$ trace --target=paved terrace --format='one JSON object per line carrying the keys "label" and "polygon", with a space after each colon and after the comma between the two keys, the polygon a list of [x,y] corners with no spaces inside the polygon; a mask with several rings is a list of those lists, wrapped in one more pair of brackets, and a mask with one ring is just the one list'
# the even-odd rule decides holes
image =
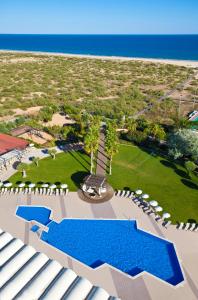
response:
{"label": "paved terrace", "polygon": [[[21,239],[24,243],[32,245],[38,251],[42,251],[49,257],[58,261],[64,266],[73,269],[77,274],[90,280],[93,284],[106,289],[109,294],[120,297],[125,300],[174,300],[178,299],[183,300],[194,300],[198,299],[198,254],[198,236],[197,232],[179,231],[173,225],[166,229],[156,223],[151,216],[144,214],[140,208],[129,199],[115,196],[108,202],[101,204],[89,204],[79,199],[77,193],[69,193],[68,196],[12,195],[7,194],[0,197],[0,227],[5,231],[10,232],[13,236]],[[54,220],[59,221],[63,218],[86,218],[90,219],[94,218],[131,219],[137,219],[139,227],[159,236],[164,237],[173,242],[174,242],[184,271],[185,281],[181,286],[173,287],[146,273],[135,278],[130,277],[106,265],[97,270],[93,270],[50,246],[39,240],[38,235],[29,230],[31,225],[16,217],[15,212],[17,205],[32,205],[40,205],[50,207],[53,211],[53,216]]]}

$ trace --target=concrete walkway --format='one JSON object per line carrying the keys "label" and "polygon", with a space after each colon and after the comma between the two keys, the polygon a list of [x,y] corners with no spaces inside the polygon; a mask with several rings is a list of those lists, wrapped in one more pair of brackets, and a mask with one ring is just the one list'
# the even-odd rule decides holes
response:
{"label": "concrete walkway", "polygon": [[[47,151],[48,150],[56,149],[57,153],[72,151],[76,151],[82,148],[82,145],[81,145],[77,143],[75,144],[68,144],[63,148],[61,149],[57,147],[53,147],[48,149],[44,148],[40,149],[33,147],[28,149],[25,155],[22,159],[21,161],[24,163],[29,164],[33,163],[32,162],[31,158],[33,157],[37,157],[40,159],[42,159],[48,157],[49,155]],[[7,170],[3,169],[5,170],[0,171],[0,179],[1,181],[5,181],[8,179],[17,172],[16,168],[14,168],[13,164],[12,164],[8,166]]]}
{"label": "concrete walkway", "polygon": [[[128,198],[124,198],[115,196],[108,202],[96,205],[87,203],[81,200],[76,192],[72,192],[65,196],[56,196],[34,195],[12,195],[6,194],[0,197],[0,228],[11,233],[15,237],[19,238],[31,245],[38,251],[46,253],[50,258],[55,259],[60,262],[63,266],[71,268],[78,274],[89,279],[95,285],[101,286],[108,291],[108,293],[119,297],[124,300],[178,300],[197,300],[198,298],[198,254],[198,232],[180,231],[176,229],[176,226],[169,226],[167,230],[162,226],[154,221],[152,217],[146,214],[135,204]],[[170,285],[147,273],[143,273],[136,277],[131,277],[112,268],[105,264],[100,268],[94,270],[82,264],[71,257],[59,251],[40,240],[36,234],[29,230],[29,225],[15,215],[17,205],[36,205],[50,207],[53,211],[53,219],[59,222],[65,217],[70,218],[101,219],[99,218],[110,219],[135,219],[138,223],[138,227],[151,233],[171,241],[174,243],[185,277],[185,281],[176,287]]]}

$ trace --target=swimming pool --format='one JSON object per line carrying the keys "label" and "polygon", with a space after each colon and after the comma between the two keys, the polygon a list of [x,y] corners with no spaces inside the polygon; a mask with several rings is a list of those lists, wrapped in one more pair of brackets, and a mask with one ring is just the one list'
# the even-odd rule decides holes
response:
{"label": "swimming pool", "polygon": [[[47,225],[49,229],[48,232],[42,232],[41,239],[47,243],[53,246],[90,267],[94,269],[106,263],[119,270],[131,276],[135,276],[145,271],[163,280],[172,285],[176,285],[184,280],[177,256],[173,244],[165,240],[150,234],[137,228],[137,222],[133,220],[105,220],[65,219],[58,223],[52,221]],[[15,214],[29,221],[29,216],[33,207],[27,207],[27,219],[24,208],[22,216],[20,206]],[[34,217],[36,211],[34,208]],[[37,208],[40,216],[39,208]]]}

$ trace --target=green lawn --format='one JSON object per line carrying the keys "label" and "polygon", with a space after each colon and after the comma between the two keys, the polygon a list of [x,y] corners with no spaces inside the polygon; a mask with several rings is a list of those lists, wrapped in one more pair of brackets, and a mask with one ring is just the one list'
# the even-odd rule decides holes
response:
{"label": "green lawn", "polygon": [[44,182],[44,183],[48,182],[53,183],[59,182],[68,184],[70,190],[73,191],[77,190],[78,186],[82,181],[83,177],[88,173],[90,168],[89,163],[90,159],[87,155],[79,151],[77,152],[63,153],[56,155],[56,159],[52,159],[51,157],[46,158],[39,161],[39,165],[37,168],[34,163],[30,165],[29,169],[27,171],[27,177],[23,180],[21,172],[18,172],[9,179],[9,180],[15,184],[17,181],[29,181],[35,183]]}
{"label": "green lawn", "polygon": [[171,219],[173,222],[180,221],[195,220],[198,224],[198,177],[193,176],[192,181],[188,176],[185,169],[181,166],[175,164],[161,157],[157,156],[155,157],[145,151],[142,150],[137,147],[125,145],[121,145],[119,152],[115,157],[113,163],[113,175],[108,178],[113,187],[118,189],[129,188],[133,190],[139,188],[150,195],[151,199],[157,200],[164,210],[170,213],[172,217]]}
{"label": "green lawn", "polygon": [[[194,220],[198,223],[198,177],[195,177],[191,180],[183,167],[178,165],[159,156],[155,156],[134,146],[125,145],[121,145],[119,152],[114,158],[113,163],[113,175],[108,177],[111,185],[116,189],[130,188],[132,190],[139,188],[150,195],[150,199],[156,199],[164,209],[172,215],[172,222]],[[71,191],[77,190],[85,175],[88,174],[90,167],[90,160],[88,156],[81,152],[66,153],[58,154],[55,160],[50,157],[39,161],[38,168],[33,163],[27,173],[27,177],[25,181],[30,181],[35,183],[44,182],[57,183],[55,182],[67,183]],[[20,171],[9,179],[15,184],[18,181],[24,181]]]}

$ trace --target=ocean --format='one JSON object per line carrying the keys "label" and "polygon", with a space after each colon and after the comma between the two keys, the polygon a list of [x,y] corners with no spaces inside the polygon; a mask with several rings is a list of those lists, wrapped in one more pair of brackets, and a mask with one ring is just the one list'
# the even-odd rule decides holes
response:
{"label": "ocean", "polygon": [[48,52],[87,55],[110,56],[147,58],[166,59],[189,60],[198,61],[198,35],[35,35],[26,35],[0,34],[0,50],[15,50]]}

